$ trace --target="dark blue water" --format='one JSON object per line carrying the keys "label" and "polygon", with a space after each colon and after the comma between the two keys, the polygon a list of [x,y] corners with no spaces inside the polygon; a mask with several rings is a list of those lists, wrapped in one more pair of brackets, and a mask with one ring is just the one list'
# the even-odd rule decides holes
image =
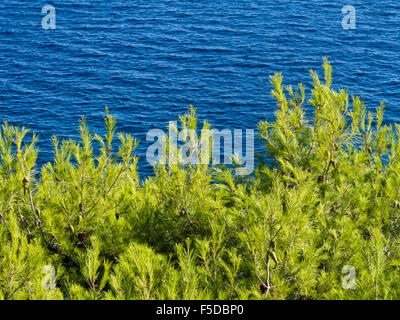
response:
{"label": "dark blue water", "polygon": [[[377,107],[380,100],[387,103],[386,121],[400,121],[400,0],[371,1],[269,1],[232,1],[224,0],[202,1],[131,0],[85,1],[41,1],[1,0],[0,5],[0,120],[7,120],[13,124],[28,126],[40,134],[40,163],[53,159],[50,138],[54,133],[61,138],[77,137],[77,122],[82,113],[86,116],[91,127],[102,132],[103,111],[106,104],[118,119],[120,129],[134,134],[141,142],[138,152],[142,174],[147,175],[152,171],[143,156],[150,143],[145,141],[145,135],[151,128],[165,128],[169,120],[175,120],[192,104],[196,107],[201,118],[209,120],[215,128],[254,128],[259,120],[273,118],[274,103],[270,95],[269,76],[276,72],[283,72],[287,85],[302,82],[310,89],[309,68],[321,70],[322,56],[328,56],[333,65],[334,87],[350,88],[350,93],[362,96],[371,109]],[[57,30],[42,30],[42,8],[46,3],[56,7]],[[357,22],[355,30],[343,30],[341,23],[343,16],[341,8],[349,4],[356,8]]]}

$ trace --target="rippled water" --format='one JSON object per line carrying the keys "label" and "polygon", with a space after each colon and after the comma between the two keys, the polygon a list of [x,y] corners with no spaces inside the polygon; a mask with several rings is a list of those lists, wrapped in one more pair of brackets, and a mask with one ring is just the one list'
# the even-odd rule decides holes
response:
{"label": "rippled water", "polygon": [[[400,122],[400,0],[372,1],[249,1],[232,1],[224,0],[202,1],[128,0],[88,1],[54,1],[50,3],[56,7],[57,30],[45,30],[41,28],[42,6],[47,3],[40,1],[1,0],[0,5],[0,119],[15,124],[28,126],[40,134],[40,164],[52,158],[50,138],[53,134],[63,137],[76,137],[78,118],[84,114],[92,128],[101,131],[104,106],[108,106],[118,119],[120,129],[134,134],[141,142],[139,149],[141,174],[148,175],[151,171],[143,156],[150,143],[145,141],[145,135],[151,128],[165,128],[169,120],[174,120],[192,104],[196,107],[201,118],[209,120],[215,128],[254,128],[259,120],[273,118],[274,103],[270,95],[269,75],[282,71],[287,85],[302,82],[310,87],[308,70],[312,68],[320,71],[322,56],[328,56],[333,65],[334,85],[350,89],[350,93],[361,95],[372,109],[382,100],[387,103],[386,120]],[[352,5],[356,8],[357,21],[356,30],[344,30],[341,25],[343,15],[341,10],[344,5]]]}

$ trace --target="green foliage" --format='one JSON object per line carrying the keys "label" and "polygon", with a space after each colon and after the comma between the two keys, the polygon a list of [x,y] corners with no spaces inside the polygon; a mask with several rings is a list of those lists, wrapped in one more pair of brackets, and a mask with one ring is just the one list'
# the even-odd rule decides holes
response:
{"label": "green foliage", "polygon": [[[134,152],[138,143],[132,135],[116,133],[116,119],[105,111],[105,137],[100,136],[90,131],[83,117],[80,122],[79,141],[53,139],[54,160],[36,171],[37,137],[25,129],[4,124],[0,132],[0,299],[400,299],[400,293],[400,232],[400,141],[400,124],[383,125],[384,104],[371,113],[359,97],[349,97],[345,90],[335,90],[332,86],[332,69],[326,58],[323,64],[324,82],[311,70],[312,86],[310,96],[306,98],[306,88],[301,84],[295,89],[283,86],[283,77],[279,73],[271,77],[272,94],[277,103],[275,122],[261,121],[257,132],[266,149],[252,177],[236,177],[232,170],[223,166],[215,167],[210,164],[211,143],[203,150],[201,144],[211,142],[204,130],[197,141],[193,134],[199,127],[194,107],[180,119],[180,128],[189,129],[183,137],[186,147],[174,149],[167,144],[167,159],[199,156],[203,161],[184,165],[161,163],[155,167],[153,176],[139,183]],[[45,273],[49,266],[55,267],[54,287],[48,287]],[[211,129],[205,121],[201,129]],[[178,133],[178,128],[170,127],[171,131]]]}

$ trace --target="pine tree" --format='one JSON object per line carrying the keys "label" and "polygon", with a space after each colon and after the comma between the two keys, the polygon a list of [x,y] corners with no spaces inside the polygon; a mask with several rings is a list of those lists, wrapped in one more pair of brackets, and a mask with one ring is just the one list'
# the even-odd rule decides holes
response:
{"label": "pine tree", "polygon": [[[271,76],[272,94],[276,101],[275,121],[261,121],[258,125],[258,134],[266,153],[258,155],[259,161],[254,175],[244,178],[236,175],[233,167],[211,165],[212,138],[206,133],[212,126],[206,121],[200,126],[194,107],[179,119],[179,128],[169,127],[171,133],[183,132],[184,145],[174,147],[165,136],[166,159],[155,166],[153,175],[139,182],[135,152],[138,143],[132,135],[116,132],[116,119],[105,110],[105,137],[90,131],[85,117],[80,120],[78,141],[53,138],[54,160],[41,168],[37,167],[37,136],[26,129],[4,123],[0,131],[0,299],[348,299],[398,299],[400,295],[399,251],[400,209],[400,159],[399,124],[384,125],[384,103],[372,112],[359,97],[349,97],[347,90],[333,88],[331,64],[323,59],[324,80],[311,70],[312,87],[310,93],[302,83],[296,88],[284,87],[282,73]],[[203,161],[190,161],[194,156]]]}

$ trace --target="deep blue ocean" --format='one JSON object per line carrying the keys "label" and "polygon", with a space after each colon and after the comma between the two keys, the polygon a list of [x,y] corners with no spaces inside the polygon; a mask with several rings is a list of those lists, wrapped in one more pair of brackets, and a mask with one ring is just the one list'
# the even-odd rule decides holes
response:
{"label": "deep blue ocean", "polygon": [[[146,163],[144,155],[151,142],[145,142],[146,133],[153,128],[164,128],[179,115],[186,112],[191,103],[195,106],[201,119],[206,119],[216,128],[255,128],[259,120],[273,118],[275,105],[270,93],[269,76],[276,72],[283,72],[285,84],[295,85],[302,81],[310,89],[309,68],[321,72],[322,57],[327,55],[333,66],[334,88],[348,88],[350,93],[362,96],[370,109],[375,109],[381,100],[387,102],[386,121],[400,121],[400,0],[374,1],[370,0],[334,1],[279,1],[239,0],[187,1],[145,0],[71,1],[1,0],[0,5],[0,122],[5,120],[16,125],[24,125],[39,133],[39,165],[52,159],[51,136],[56,135],[62,138],[76,138],[80,115],[85,115],[91,128],[102,134],[104,109],[107,105],[118,120],[120,130],[134,134],[141,142],[138,149],[140,173],[145,176],[151,173],[151,167]],[[56,8],[56,30],[42,29],[42,7],[48,3]],[[342,29],[342,8],[345,4],[356,7],[356,30]]]}

